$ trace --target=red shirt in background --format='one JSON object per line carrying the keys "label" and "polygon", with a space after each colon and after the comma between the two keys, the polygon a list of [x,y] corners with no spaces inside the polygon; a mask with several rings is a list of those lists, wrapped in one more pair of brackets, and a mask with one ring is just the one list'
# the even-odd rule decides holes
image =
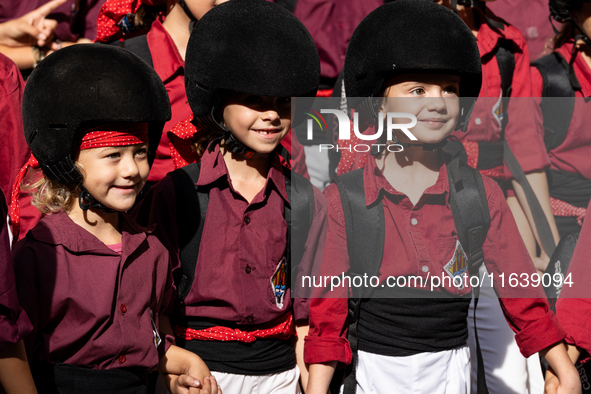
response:
{"label": "red shirt in background", "polygon": [[[591,113],[586,102],[591,95],[591,69],[581,54],[577,54],[574,64],[575,74],[581,86],[581,90],[575,91],[575,105],[573,115],[565,139],[559,146],[552,150],[548,154],[552,169],[578,174],[587,179],[591,179],[591,164],[589,160],[591,153],[591,135],[588,131],[591,120]],[[532,66],[532,97],[542,97],[543,81],[538,69]],[[571,41],[558,48],[556,52],[563,56],[567,63],[571,60],[573,42]]]}
{"label": "red shirt in background", "polygon": [[[521,34],[514,26],[506,25],[502,31],[494,30],[487,24],[483,22],[478,31],[477,41],[482,61],[482,73],[483,80],[479,98],[488,98],[478,100],[471,116],[466,134],[457,130],[452,134],[461,140],[472,141],[487,141],[492,142],[501,141],[501,125],[499,115],[494,112],[494,106],[500,104],[501,96],[501,78],[497,60],[493,53],[499,39],[511,40],[516,45],[515,58],[515,67],[512,82],[512,89],[510,97],[519,99],[509,101],[507,110],[508,120],[505,132],[505,138],[525,173],[543,169],[549,165],[543,138],[543,127],[539,108],[533,101],[525,98],[532,97],[529,54],[525,40]],[[506,179],[510,178],[510,173],[506,165],[503,171]]]}
{"label": "red shirt in background", "polygon": [[8,226],[6,223],[6,219],[8,211],[6,206],[4,194],[0,191],[0,227],[0,350],[4,349],[12,345],[25,338],[32,331],[32,326],[25,312],[19,305],[17,294],[15,278],[12,261],[8,231]]}

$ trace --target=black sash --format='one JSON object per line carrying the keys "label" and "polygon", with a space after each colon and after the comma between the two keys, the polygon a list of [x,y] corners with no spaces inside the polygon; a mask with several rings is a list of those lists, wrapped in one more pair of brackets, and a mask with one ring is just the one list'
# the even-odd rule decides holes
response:
{"label": "black sash", "polygon": [[[187,340],[176,337],[177,345],[199,355],[207,365],[211,371],[250,375],[263,375],[284,372],[294,368],[296,364],[293,339],[285,340],[273,338],[257,338],[254,342],[248,343],[236,341],[217,341]],[[231,322],[213,319],[193,319],[185,318],[180,321],[175,319],[175,323],[181,326],[199,330],[217,326],[222,326],[247,330],[249,326],[239,325]]]}
{"label": "black sash", "polygon": [[[461,297],[450,295],[444,292],[431,292],[434,298],[378,298],[368,299],[361,303],[358,327],[359,350],[387,356],[407,356],[425,352],[434,352],[453,349],[465,344],[468,337],[467,317],[471,296]],[[412,296],[412,292],[420,291],[425,294],[425,290],[409,289],[408,296]]]}
{"label": "black sash", "polygon": [[591,180],[585,178],[580,175],[568,172],[555,170],[548,170],[548,179],[550,190],[550,196],[557,199],[564,201],[574,206],[586,209],[591,198]]}
{"label": "black sash", "polygon": [[147,394],[148,373],[146,369],[140,368],[121,368],[102,370],[87,368],[61,363],[53,365],[44,364],[43,366],[34,369],[33,373],[38,392],[42,394],[102,394],[106,393],[121,394]]}

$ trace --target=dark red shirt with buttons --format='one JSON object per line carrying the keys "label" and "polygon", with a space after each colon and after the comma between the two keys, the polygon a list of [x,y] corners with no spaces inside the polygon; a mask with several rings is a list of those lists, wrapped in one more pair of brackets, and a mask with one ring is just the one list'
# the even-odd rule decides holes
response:
{"label": "dark red shirt with buttons", "polygon": [[[548,153],[552,169],[578,174],[587,179],[591,179],[591,165],[589,159],[591,152],[591,133],[588,132],[588,128],[591,123],[591,112],[589,108],[588,100],[591,95],[591,69],[581,54],[578,53],[573,64],[575,75],[581,86],[581,90],[575,91],[575,105],[573,113],[565,139],[560,145]],[[542,97],[543,83],[542,77],[537,68],[532,67],[532,73],[533,97]],[[573,44],[572,40],[556,49],[556,52],[563,56],[567,63],[570,63]]]}
{"label": "dark red shirt with buttons", "polygon": [[[206,151],[202,158],[198,186],[211,186],[208,205],[193,284],[186,298],[180,305],[180,312],[183,316],[212,318],[243,324],[263,324],[278,318],[291,308],[292,302],[290,290],[286,293],[282,309],[276,305],[270,281],[286,251],[287,225],[284,218],[284,208],[289,199],[286,193],[284,171],[288,171],[276,154],[265,185],[249,204],[234,188],[218,145],[213,152]],[[171,177],[167,176],[152,188],[133,214],[140,223],[155,223],[158,236],[174,253],[178,253],[179,230],[176,222],[175,187]],[[314,219],[308,236],[307,251],[300,266],[301,271],[312,267],[312,261],[320,256],[318,241],[325,230],[326,204],[322,194],[314,187]],[[293,303],[295,320],[308,319],[308,312],[306,300],[295,299]]]}
{"label": "dark red shirt with buttons", "polygon": [[[442,164],[436,183],[425,191],[415,206],[407,196],[394,189],[378,169],[374,160],[370,160],[363,171],[366,204],[370,205],[379,199],[383,200],[385,219],[385,244],[379,277],[382,284],[390,276],[420,276],[426,280],[430,276],[447,276],[443,268],[453,257],[458,238],[449,202],[449,188],[446,166]],[[494,275],[494,286],[510,326],[516,333],[516,340],[522,353],[526,357],[563,339],[565,334],[550,309],[542,288],[528,288],[527,295],[536,298],[509,298],[524,296],[524,288],[508,286],[508,278],[511,273],[532,275],[535,270],[501,190],[497,184],[489,178],[483,177],[491,218],[491,222],[483,248],[487,270]],[[330,298],[312,298],[310,308],[310,332],[305,341],[305,362],[313,363],[336,361],[347,363],[351,361],[351,351],[347,339],[348,287],[338,287],[330,294]],[[324,192],[328,202],[328,232],[320,271],[322,275],[340,275],[350,269],[343,209],[337,187],[333,184],[326,188]],[[466,287],[461,290],[447,283],[443,288],[436,287],[435,291],[445,291],[455,294],[469,294],[471,287]],[[505,273],[505,284],[503,288],[498,278],[501,273]]]}
{"label": "dark red shirt with buttons", "polygon": [[[513,74],[509,104],[507,110],[508,120],[505,132],[505,137],[511,149],[525,172],[541,170],[549,165],[543,140],[543,128],[540,111],[533,101],[529,99],[532,95],[528,48],[525,39],[518,29],[510,25],[505,25],[503,30],[492,29],[488,24],[482,23],[478,31],[477,42],[482,62],[482,82],[479,98],[470,119],[466,133],[457,131],[453,133],[459,140],[496,142],[501,140],[501,126],[499,114],[503,112],[494,110],[501,102],[501,76],[494,52],[498,41],[504,39],[511,41],[515,48],[515,66]],[[510,173],[505,165],[504,170],[505,178],[509,177]],[[489,15],[497,20],[489,10]]]}
{"label": "dark red shirt with buttons", "polygon": [[0,188],[0,222],[0,350],[12,345],[25,337],[31,332],[32,328],[31,324],[26,314],[18,302],[15,278],[13,268],[8,231],[8,226],[6,222],[7,214],[7,206],[5,200],[4,194]]}
{"label": "dark red shirt with buttons", "polygon": [[172,307],[175,294],[168,252],[153,234],[133,222],[126,214],[119,214],[122,233],[122,254],[112,250],[61,212],[44,217],[17,245],[14,252],[15,272],[20,303],[30,317],[35,330],[25,341],[30,362],[54,363],[58,362],[97,369],[111,369],[123,367],[140,367],[150,370],[156,367],[161,357],[174,339],[161,333],[162,342],[159,347],[155,346],[151,320],[151,313],[157,328],[160,314],[168,313]]}

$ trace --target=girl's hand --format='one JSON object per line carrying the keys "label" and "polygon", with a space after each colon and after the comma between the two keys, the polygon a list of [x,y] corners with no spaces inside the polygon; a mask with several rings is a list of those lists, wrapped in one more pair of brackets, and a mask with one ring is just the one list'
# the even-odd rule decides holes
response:
{"label": "girl's hand", "polygon": [[182,375],[177,375],[169,374],[164,377],[168,384],[168,388],[172,394],[182,394],[199,393],[203,387],[200,381],[196,379],[189,375],[184,374]]}
{"label": "girl's hand", "polygon": [[569,357],[563,342],[559,342],[541,351],[542,356],[548,361],[549,367],[546,373],[545,386],[545,394],[580,394],[582,389],[579,374]]}
{"label": "girl's hand", "polygon": [[[210,376],[210,377],[204,379],[203,387],[199,393],[200,394],[222,394],[222,391],[220,386],[218,386],[217,382],[214,376]],[[190,393],[193,394],[193,392]],[[197,393],[196,391],[195,394]]]}

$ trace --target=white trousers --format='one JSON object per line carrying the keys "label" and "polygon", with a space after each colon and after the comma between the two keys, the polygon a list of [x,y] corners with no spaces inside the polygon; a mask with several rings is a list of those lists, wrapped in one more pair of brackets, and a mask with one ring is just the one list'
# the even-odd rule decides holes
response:
{"label": "white trousers", "polygon": [[284,372],[274,374],[262,375],[247,375],[235,374],[212,371],[212,374],[216,379],[224,394],[241,394],[245,393],[254,394],[301,394],[299,383],[300,372],[297,366],[294,368]]}
{"label": "white trousers", "polygon": [[[496,294],[490,283],[485,276],[485,282],[480,290],[480,296],[476,312],[478,335],[483,358],[488,389],[491,394],[503,393],[512,394],[544,394],[544,379],[542,373],[538,353],[526,359],[522,356],[515,340],[515,335],[505,319]],[[471,352],[472,366],[472,393],[476,393],[477,373],[477,364],[476,345],[474,335],[474,313],[472,300],[470,307],[468,319],[469,335],[469,344]],[[483,265],[480,271],[480,278],[486,272]]]}
{"label": "white trousers", "polygon": [[383,356],[361,351],[358,352],[357,381],[357,394],[468,394],[470,384],[470,354],[468,346],[464,346],[446,351],[427,353],[422,353],[410,356],[400,357]]}

